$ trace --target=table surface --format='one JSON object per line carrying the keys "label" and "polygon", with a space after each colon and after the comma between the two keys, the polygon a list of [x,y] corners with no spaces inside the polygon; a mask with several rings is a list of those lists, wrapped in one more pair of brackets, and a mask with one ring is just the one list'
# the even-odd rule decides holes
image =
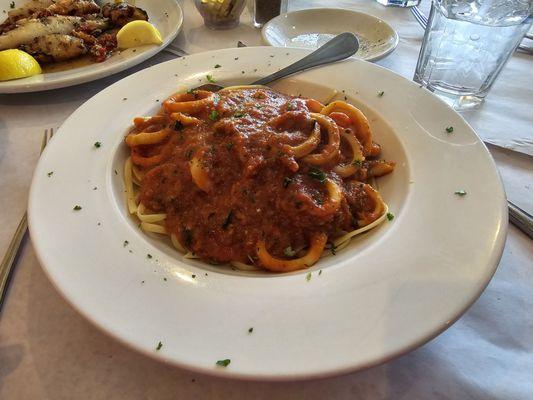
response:
{"label": "table surface", "polygon": [[[73,310],[54,289],[41,270],[29,238],[24,242],[0,318],[0,399],[173,399],[177,398],[236,399],[330,399],[532,399],[533,393],[533,241],[514,227],[510,226],[504,253],[495,276],[481,297],[458,322],[431,342],[404,356],[383,365],[361,372],[328,379],[288,383],[239,382],[205,376],[168,366],[147,358],[125,347],[96,329]],[[103,80],[70,88],[34,94],[0,96],[0,254],[4,253],[27,204],[27,197],[32,174],[38,158],[40,139],[45,128],[57,127],[81,104],[106,86],[138,70],[171,58],[170,54],[162,53],[138,67]],[[517,54],[512,58],[481,109],[463,114],[483,139],[506,148],[488,145],[499,169],[509,198],[526,210],[533,212],[533,125],[531,76],[533,57]],[[383,7],[372,1],[352,1],[330,0],[328,6],[356,9],[368,12],[388,21],[400,33],[400,43],[395,53],[377,63],[412,79],[423,33],[407,10]],[[233,30],[214,33],[206,29],[190,0],[181,0],[185,15],[183,31],[173,43],[190,53],[235,46],[238,39],[249,45],[261,45],[260,32],[252,27],[249,3],[242,16],[240,26]],[[291,0],[289,10],[322,6],[324,2],[309,0]]]}

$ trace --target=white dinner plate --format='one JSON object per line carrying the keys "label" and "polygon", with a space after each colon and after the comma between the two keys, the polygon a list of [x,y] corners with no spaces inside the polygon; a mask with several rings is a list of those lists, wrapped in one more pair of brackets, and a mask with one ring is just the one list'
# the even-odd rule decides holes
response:
{"label": "white dinner plate", "polygon": [[[149,21],[158,29],[161,34],[163,42],[161,45],[145,45],[116,52],[104,62],[85,65],[79,67],[56,72],[49,72],[26,78],[0,82],[0,93],[16,93],[41,91],[71,86],[103,78],[132,67],[148,59],[164,49],[177,35],[181,29],[183,21],[183,12],[176,0],[137,0],[135,4],[148,13]],[[0,23],[5,19],[10,8],[11,0],[0,0]],[[18,0],[15,5],[22,5],[26,0]]]}
{"label": "white dinner plate", "polygon": [[360,47],[355,57],[369,61],[375,61],[391,53],[397,46],[399,38],[395,30],[387,23],[381,19],[367,13],[343,9],[325,8],[319,8],[296,11],[281,15],[268,22],[262,29],[262,37],[264,42],[272,46],[283,47],[292,47],[316,49],[337,35],[343,32],[353,32],[359,40]]}
{"label": "white dinner plate", "polygon": [[[164,98],[176,91],[206,83],[208,73],[223,84],[244,84],[271,73],[308,54],[308,50],[265,47],[252,47],[205,52],[162,63],[127,77],[95,95],[67,119],[47,147],[36,167],[29,197],[29,217],[31,237],[41,264],[58,291],[82,314],[107,333],[147,355],[186,368],[220,376],[252,379],[283,380],[330,376],[375,365],[421,345],[451,325],[479,296],[495,271],[503,249],[507,225],[506,199],[497,170],[486,148],[462,117],[424,88],[380,66],[354,59],[307,71],[273,85],[284,92],[324,99],[335,89],[367,114],[377,142],[383,146],[383,158],[397,161],[395,172],[379,179],[379,189],[395,218],[351,242],[347,248],[321,260],[310,269],[288,274],[246,273],[183,258],[165,240],[147,236],[126,213],[122,167],[128,152],[123,142],[134,117],[155,114]],[[232,360],[226,368],[214,364],[218,359]],[[464,197],[453,193],[461,190],[468,192]],[[453,133],[445,132],[452,125]]]}

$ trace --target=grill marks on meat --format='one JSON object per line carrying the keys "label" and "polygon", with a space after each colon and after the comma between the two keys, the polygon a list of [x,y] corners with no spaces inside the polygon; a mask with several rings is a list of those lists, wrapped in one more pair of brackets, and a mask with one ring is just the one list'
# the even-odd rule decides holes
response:
{"label": "grill marks on meat", "polygon": [[89,52],[83,40],[77,37],[64,34],[50,34],[34,38],[33,42],[21,46],[21,49],[33,55],[38,61],[43,63],[63,61],[81,56]]}
{"label": "grill marks on meat", "polygon": [[9,12],[7,20],[0,25],[0,50],[19,48],[31,54],[43,63],[68,60],[89,53],[95,62],[102,62],[117,48],[116,35],[119,28],[132,20],[148,20],[148,14],[143,10],[125,3],[106,4],[101,8],[92,0],[32,0],[23,6]]}
{"label": "grill marks on meat", "polygon": [[[83,25],[87,21],[81,17],[71,16],[51,16],[37,19],[24,19],[17,22],[17,27],[0,35],[0,50],[16,48],[24,44],[31,43],[37,37],[52,34],[69,34],[75,29]],[[107,21],[102,19],[92,21],[93,24],[101,29],[106,29],[108,25]]]}
{"label": "grill marks on meat", "polygon": [[102,15],[107,18],[109,18],[112,24],[117,27],[121,27],[130,22],[136,20],[148,20],[148,16],[146,12],[139,8],[130,5],[126,3],[116,3],[114,4],[105,4],[102,8]]}
{"label": "grill marks on meat", "polygon": [[35,14],[35,13],[43,10],[53,4],[53,0],[31,0],[23,5],[13,10],[8,11],[8,17],[0,26],[0,34],[6,31],[13,29],[16,25],[16,21],[21,19],[28,18]]}
{"label": "grill marks on meat", "polygon": [[58,0],[53,4],[45,10],[52,15],[64,15],[85,16],[91,14],[97,14],[100,12],[100,8],[94,1],[90,0]]}

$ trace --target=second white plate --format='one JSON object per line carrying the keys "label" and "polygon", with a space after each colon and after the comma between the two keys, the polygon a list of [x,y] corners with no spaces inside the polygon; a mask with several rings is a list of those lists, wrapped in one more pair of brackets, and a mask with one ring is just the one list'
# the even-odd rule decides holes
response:
{"label": "second white plate", "polygon": [[[117,52],[103,62],[90,64],[62,71],[48,72],[30,77],[21,79],[0,82],[0,93],[15,93],[43,91],[71,86],[103,78],[130,68],[148,59],[163,50],[177,35],[181,29],[183,21],[183,12],[176,0],[137,0],[136,5],[148,12],[149,20],[160,32],[163,40],[162,45],[146,45]],[[0,0],[0,10],[7,12],[0,14],[2,21],[10,8],[11,0]]]}
{"label": "second white plate", "polygon": [[[276,83],[274,89],[324,100],[336,89],[338,99],[345,99],[359,107],[369,119],[376,141],[383,146],[383,157],[398,162],[394,173],[379,179],[379,190],[395,218],[355,240],[334,256],[325,257],[310,269],[287,274],[250,274],[226,269],[195,260],[185,259],[163,240],[142,233],[126,211],[122,171],[127,152],[124,139],[134,117],[155,114],[165,98],[174,92],[206,83],[209,75],[222,85],[250,83],[308,55],[308,50],[265,47],[253,47],[200,53],[152,66],[117,82],[90,99],[65,121],[39,160],[32,183],[28,214],[32,241],[41,265],[56,287],[77,310],[107,333],[145,354],[176,365],[211,374],[235,378],[281,380],[314,378],[334,375],[374,365],[412,349],[443,331],[470,306],[489,282],[502,253],[507,225],[507,204],[498,173],[486,148],[462,117],[423,87],[374,64],[352,59],[307,71]],[[217,360],[232,359],[226,368],[215,365]],[[459,190],[467,190],[463,197],[453,193]],[[453,135],[445,131],[448,126],[454,126]]]}
{"label": "second white plate", "polygon": [[381,19],[366,13],[341,9],[321,8],[317,9],[309,9],[292,12],[278,16],[267,23],[262,30],[262,36],[265,43],[272,46],[281,47],[317,48],[338,34],[345,32],[353,32],[360,41],[360,47],[355,57],[369,61],[377,60],[391,53],[397,46],[399,39],[395,30],[387,23]]}

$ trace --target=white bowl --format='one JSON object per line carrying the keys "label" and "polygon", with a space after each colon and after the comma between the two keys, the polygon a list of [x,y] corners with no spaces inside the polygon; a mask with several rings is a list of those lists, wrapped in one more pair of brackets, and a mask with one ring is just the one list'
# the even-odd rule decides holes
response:
{"label": "white bowl", "polygon": [[[167,95],[207,82],[206,75],[213,75],[221,85],[250,83],[308,55],[309,50],[266,47],[247,47],[201,53],[162,63],[138,72],[106,88],[85,103],[65,121],[40,158],[31,187],[28,213],[32,242],[44,270],[59,291],[81,313],[100,328],[143,353],[172,364],[220,376],[253,379],[282,380],[323,377],[372,366],[417,347],[449,327],[481,293],[493,275],[503,250],[507,225],[507,204],[498,173],[487,149],[463,118],[430,92],[411,81],[375,64],[351,59],[308,71],[273,84],[277,90],[324,100],[335,89],[368,116],[376,141],[382,145],[384,158],[397,161],[395,172],[378,180],[380,193],[396,217],[355,240],[334,256],[324,257],[310,269],[287,274],[249,274],[185,258],[161,239],[144,234],[126,212],[122,172],[127,150],[123,140],[135,116],[154,115]],[[216,366],[215,361],[230,358],[232,363],[225,368]],[[467,190],[466,196],[454,195],[455,190]],[[446,134],[445,127],[454,126],[454,134]],[[97,150],[93,144],[98,141],[102,144]],[[75,204],[83,208],[73,212]]]}
{"label": "white bowl", "polygon": [[391,53],[396,47],[399,41],[398,34],[389,24],[377,17],[362,12],[340,9],[320,8],[296,11],[281,15],[268,22],[262,29],[262,37],[265,43],[277,47],[294,47],[314,49],[322,45],[333,37],[343,32],[353,32],[359,40],[360,47],[355,57],[369,61],[377,60]]}

